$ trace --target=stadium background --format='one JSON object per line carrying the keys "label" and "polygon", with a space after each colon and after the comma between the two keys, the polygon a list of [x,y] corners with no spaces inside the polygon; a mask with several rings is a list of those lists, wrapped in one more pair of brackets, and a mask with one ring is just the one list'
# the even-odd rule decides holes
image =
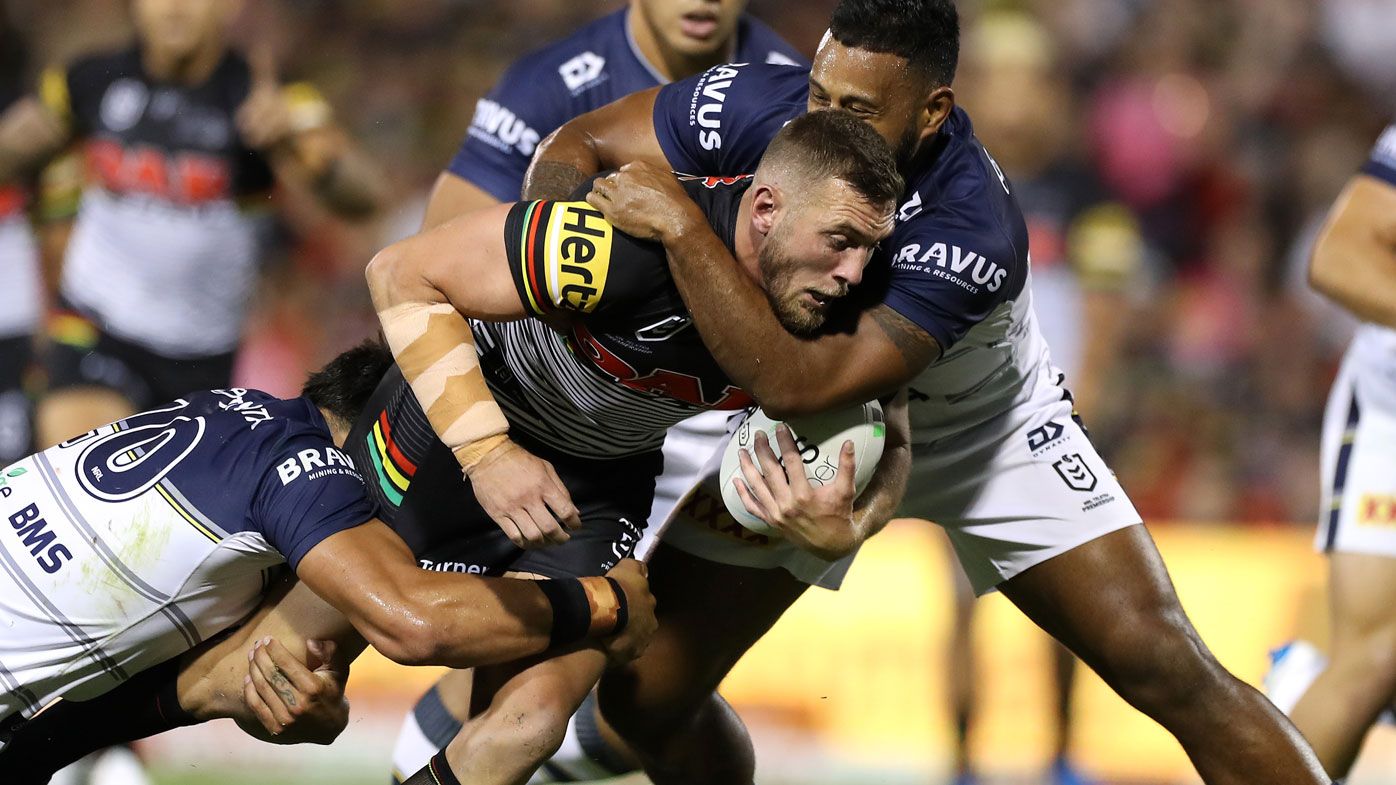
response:
{"label": "stadium background", "polygon": [[[1136,216],[1147,253],[1121,307],[1120,359],[1085,416],[1159,542],[1189,612],[1224,663],[1252,682],[1263,673],[1266,649],[1303,629],[1321,637],[1323,564],[1307,545],[1318,507],[1318,419],[1351,323],[1304,288],[1302,264],[1320,217],[1396,109],[1396,2],[1385,0],[1050,0],[997,3],[960,1],[965,35],[959,96],[974,116],[995,97],[973,91],[976,48],[1017,44],[975,33],[990,12],[1025,11],[1050,41],[1067,91],[1046,110],[1113,196]],[[427,189],[468,128],[475,101],[511,60],[620,4],[582,0],[249,0],[237,36],[273,46],[284,77],[312,81],[327,94],[344,123],[382,163],[396,197],[388,214],[370,227],[345,227],[293,193],[278,201],[264,283],[239,369],[241,382],[282,394],[296,391],[306,371],[375,329],[360,270],[375,249],[415,229]],[[754,725],[769,782],[924,782],[947,766],[950,733],[941,674],[950,601],[941,536],[926,525],[901,521],[866,549],[843,592],[808,596],[731,678],[726,691]],[[292,750],[255,746],[219,725],[170,735],[147,746],[164,782],[197,785],[236,781],[382,783],[398,717],[430,677],[376,661],[358,666],[350,691],[356,710],[350,733],[330,749]],[[975,635],[984,659],[982,720],[973,746],[988,773],[1026,783],[1047,755],[1046,641],[1000,598],[989,597]],[[1079,681],[1077,748],[1088,771],[1121,782],[1187,782],[1188,766],[1172,740],[1088,675]],[[39,66],[125,37],[127,4],[119,0],[9,1]],[[834,4],[828,0],[753,0],[749,9],[810,54]],[[1396,781],[1396,742],[1381,733],[1353,784]]]}

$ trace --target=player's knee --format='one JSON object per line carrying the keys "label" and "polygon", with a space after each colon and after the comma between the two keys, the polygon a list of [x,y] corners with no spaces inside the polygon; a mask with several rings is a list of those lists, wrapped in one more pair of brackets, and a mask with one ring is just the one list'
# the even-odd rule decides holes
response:
{"label": "player's knee", "polygon": [[1125,699],[1151,714],[1168,707],[1203,699],[1227,676],[1179,608],[1176,613],[1160,614],[1154,618],[1134,621],[1115,638],[1102,675],[1113,684]]}
{"label": "player's knee", "polygon": [[642,744],[671,735],[678,730],[712,694],[681,683],[674,679],[651,679],[642,681],[625,672],[608,672],[598,686],[597,703],[601,716],[622,738]]}

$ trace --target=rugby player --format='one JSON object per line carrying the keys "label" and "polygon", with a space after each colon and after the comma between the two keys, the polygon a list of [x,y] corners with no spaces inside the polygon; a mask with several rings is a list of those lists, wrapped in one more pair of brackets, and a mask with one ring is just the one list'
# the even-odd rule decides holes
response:
{"label": "rugby player", "polygon": [[[807,64],[806,59],[759,20],[743,13],[745,0],[632,0],[625,7],[513,63],[490,92],[477,103],[474,118],[458,152],[438,178],[427,206],[423,228],[430,228],[461,214],[519,197],[525,172],[537,143],[566,121],[631,93],[700,73],[707,68],[728,61]],[[405,720],[394,753],[394,771],[416,772],[455,735],[469,710],[470,674],[449,673],[421,699]],[[688,490],[711,449],[709,445],[726,432],[727,412],[701,413],[671,429],[664,443],[664,470],[657,482],[649,521],[663,522],[682,494]],[[579,719],[583,727],[568,726],[573,749],[603,749],[592,745],[594,717],[589,713]]]}
{"label": "rugby player", "polygon": [[[1335,204],[1313,250],[1309,271],[1311,285],[1362,320],[1345,356],[1328,401],[1322,436],[1323,495],[1316,547],[1329,556],[1329,605],[1331,612],[1331,659],[1316,673],[1294,673],[1299,654],[1291,643],[1266,683],[1282,709],[1298,698],[1289,715],[1309,741],[1331,777],[1346,778],[1369,730],[1396,697],[1396,616],[1391,607],[1396,594],[1396,536],[1390,524],[1396,520],[1396,123],[1383,132],[1361,172],[1351,180]],[[1288,685],[1286,681],[1308,677],[1313,684]],[[1279,690],[1302,693],[1285,699],[1275,696]]]}
{"label": "rugby player", "polygon": [[[350,437],[349,445],[368,444],[379,482],[368,484],[424,566],[551,575],[591,575],[635,547],[650,509],[665,429],[702,409],[740,409],[752,403],[707,352],[672,284],[661,247],[616,233],[583,201],[508,204],[469,214],[383,250],[369,266],[370,289],[403,378],[376,393],[368,411],[380,410],[406,460],[367,438]],[[840,113],[818,113],[797,119],[780,132],[751,177],[694,179],[682,187],[731,248],[783,329],[806,335],[819,331],[838,301],[859,281],[873,246],[890,229],[893,201],[901,186],[889,149],[870,128]],[[522,782],[560,745],[568,720],[606,664],[593,650],[476,672],[470,701],[477,714],[427,768],[404,781]],[[885,453],[873,487],[853,508],[851,487],[814,495],[809,510],[781,512],[785,538],[829,559],[849,552],[881,526],[901,492],[906,451],[894,442]],[[441,491],[417,491],[423,479],[460,498],[461,491],[439,481],[443,466],[468,477],[475,504],[459,512],[466,523],[443,524]],[[424,462],[411,453],[424,442],[431,445]]]}
{"label": "rugby player", "polygon": [[227,27],[239,4],[233,0],[135,0],[132,5],[137,42],[118,51],[81,58],[66,68],[45,71],[37,94],[20,100],[0,116],[0,185],[32,172],[73,143],[81,142],[93,180],[84,194],[62,272],[57,311],[50,323],[50,344],[44,358],[50,391],[37,411],[38,442],[44,446],[190,391],[228,387],[236,348],[255,284],[259,257],[253,207],[278,180],[309,189],[328,208],[347,217],[364,217],[376,209],[381,185],[375,169],[331,121],[328,105],[309,84],[279,85],[266,52],[250,61],[228,47]]}
{"label": "rugby player", "polygon": [[[242,387],[199,392],[85,434],[10,465],[0,475],[0,511],[7,523],[0,545],[0,602],[10,627],[0,643],[0,769],[23,783],[45,781],[55,766],[26,745],[26,737],[42,743],[40,730],[25,723],[56,697],[82,702],[138,678],[142,686],[172,681],[183,654],[244,619],[261,600],[272,569],[286,563],[304,583],[279,603],[280,613],[298,615],[317,639],[338,643],[338,660],[346,665],[368,642],[397,662],[464,667],[518,659],[587,640],[623,657],[637,653],[653,630],[652,606],[639,563],[628,561],[605,577],[566,581],[525,581],[421,571],[400,538],[373,515],[362,477],[342,446],[347,432],[392,360],[383,347],[369,344],[343,354],[309,379],[301,398],[285,400]],[[254,667],[242,692],[252,705],[280,702],[286,684]],[[146,706],[156,717],[127,717],[137,728],[185,711],[168,693]],[[281,644],[257,650],[263,659],[286,654]],[[46,711],[35,724],[53,724]],[[101,704],[109,713],[123,702]]]}
{"label": "rugby player", "polygon": [[[1209,653],[1180,606],[1161,559],[1135,510],[1073,416],[1071,396],[1053,367],[1032,313],[1026,228],[1008,182],[978,141],[951,88],[958,51],[958,15],[949,0],[843,0],[811,70],[754,64],[718,66],[700,77],[640,93],[570,122],[539,147],[526,195],[538,197],[629,161],[650,162],[599,180],[588,200],[624,231],[664,241],[675,279],[706,344],[734,381],[778,417],[861,401],[904,384],[910,388],[915,480],[899,514],[944,525],[977,593],[997,589],[1099,673],[1121,696],[1172,732],[1207,783],[1328,783],[1303,739],[1263,696],[1228,673]],[[865,120],[893,145],[910,186],[898,209],[898,224],[864,287],[879,288],[881,302],[864,309],[852,330],[795,339],[765,312],[763,296],[683,198],[668,170],[717,175],[748,170],[777,128],[806,110],[836,108]],[[645,658],[604,676],[598,697],[603,715],[640,754],[654,782],[751,782],[752,756],[708,701],[723,675],[820,573],[786,559],[800,551],[786,543],[751,544],[694,514],[712,490],[710,483],[682,507],[651,562],[662,630]]]}
{"label": "rugby player", "polygon": [[[367,486],[384,518],[427,570],[553,577],[601,575],[634,548],[646,525],[665,427],[707,408],[746,407],[751,399],[729,382],[702,344],[670,279],[662,248],[615,233],[584,201],[519,203],[471,213],[381,251],[369,266],[370,287],[402,369],[390,371],[351,430],[345,445],[357,466],[372,467]],[[890,228],[892,204],[901,187],[889,149],[870,128],[839,113],[817,113],[788,124],[752,177],[697,179],[685,185],[767,293],[784,329],[816,331],[862,272],[873,245]],[[568,720],[600,673],[605,659],[591,647],[557,657],[477,671],[471,699],[480,711],[449,747],[405,782],[517,782],[527,777],[560,743]],[[854,504],[850,476],[816,491],[787,484],[769,452],[757,451],[766,475],[751,490],[782,500],[767,518],[789,540],[829,560],[850,552],[885,523],[903,491],[909,457],[904,395],[887,406],[888,441],[872,483]],[[220,665],[197,691],[177,687],[181,707],[204,720],[237,712],[218,700],[234,686]],[[569,522],[558,538],[545,534],[539,519]],[[285,638],[318,637],[294,628]]]}

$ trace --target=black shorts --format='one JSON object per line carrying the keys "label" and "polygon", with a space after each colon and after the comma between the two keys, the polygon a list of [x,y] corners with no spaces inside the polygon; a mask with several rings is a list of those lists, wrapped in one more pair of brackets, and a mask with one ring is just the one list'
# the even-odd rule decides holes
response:
{"label": "black shorts", "polygon": [[535,573],[554,578],[603,575],[620,559],[632,555],[646,526],[663,457],[659,451],[607,461],[569,456],[516,432],[510,438],[535,455],[551,462],[580,513],[582,525],[566,543],[529,550],[518,549],[480,507],[453,454],[438,440],[409,386],[394,365],[347,437],[346,447],[366,481],[380,517],[397,531],[425,569],[495,575],[511,571]]}
{"label": "black shorts", "polygon": [[25,383],[34,360],[33,337],[28,334],[0,339],[0,466],[8,465],[33,452],[33,402]]}
{"label": "black shorts", "polygon": [[230,387],[235,356],[233,352],[206,357],[186,358],[169,358],[139,345],[103,332],[99,324],[66,305],[51,321],[48,346],[43,361],[49,392],[88,385],[109,389],[123,395],[138,411],[194,391]]}

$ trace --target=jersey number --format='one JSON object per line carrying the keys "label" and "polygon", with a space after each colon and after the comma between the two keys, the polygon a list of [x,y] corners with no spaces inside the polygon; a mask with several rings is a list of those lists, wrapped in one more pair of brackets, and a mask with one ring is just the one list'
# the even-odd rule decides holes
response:
{"label": "jersey number", "polygon": [[120,429],[105,433],[100,429],[60,445],[66,447],[86,443],[77,461],[77,476],[84,490],[93,497],[110,502],[126,501],[143,494],[159,482],[197,446],[206,431],[204,418],[170,414],[185,407],[187,402],[179,399],[170,407],[140,413],[122,422]]}

